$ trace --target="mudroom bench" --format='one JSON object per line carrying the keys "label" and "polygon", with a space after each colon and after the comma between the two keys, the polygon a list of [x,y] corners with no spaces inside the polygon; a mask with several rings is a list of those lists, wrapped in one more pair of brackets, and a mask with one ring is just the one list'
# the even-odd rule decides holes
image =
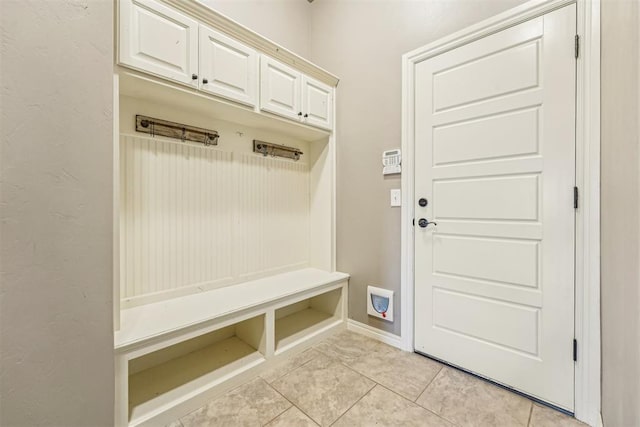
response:
{"label": "mudroom bench", "polygon": [[133,307],[122,311],[121,328],[115,335],[116,360],[119,414],[123,414],[117,424],[125,426],[152,425],[169,422],[201,406],[214,397],[295,353],[303,350],[333,332],[345,327],[348,275],[340,272],[330,273],[313,267],[155,303]]}

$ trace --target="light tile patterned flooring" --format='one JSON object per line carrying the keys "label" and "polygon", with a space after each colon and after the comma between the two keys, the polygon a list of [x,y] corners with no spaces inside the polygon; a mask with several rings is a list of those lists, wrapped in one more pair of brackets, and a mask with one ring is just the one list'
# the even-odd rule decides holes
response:
{"label": "light tile patterned flooring", "polygon": [[561,413],[539,405],[525,398],[472,376],[416,354],[404,352],[358,334],[345,331],[328,338],[312,348],[224,395],[173,423],[170,427],[237,426],[300,427],[315,426],[355,427],[360,426],[429,426],[438,427],[495,426],[568,427],[585,425]]}

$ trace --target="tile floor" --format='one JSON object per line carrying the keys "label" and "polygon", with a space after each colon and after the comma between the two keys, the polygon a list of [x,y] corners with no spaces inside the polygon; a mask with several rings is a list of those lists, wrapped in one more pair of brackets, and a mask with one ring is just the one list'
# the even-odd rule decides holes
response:
{"label": "tile floor", "polygon": [[572,418],[489,383],[416,354],[404,352],[358,334],[345,331],[333,336],[262,375],[216,399],[205,406],[172,423],[169,427],[238,426],[298,427],[309,426],[329,426],[344,427],[367,426],[505,426],[558,427],[585,426]]}

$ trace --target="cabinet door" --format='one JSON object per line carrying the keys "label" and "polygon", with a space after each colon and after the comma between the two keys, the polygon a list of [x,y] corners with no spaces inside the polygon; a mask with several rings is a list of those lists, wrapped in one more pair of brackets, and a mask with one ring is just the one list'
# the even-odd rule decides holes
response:
{"label": "cabinet door", "polygon": [[301,79],[302,75],[297,71],[268,57],[263,55],[261,58],[261,75],[260,106],[261,110],[266,111],[297,120],[301,119]]}
{"label": "cabinet door", "polygon": [[119,62],[123,64],[186,84],[197,86],[197,79],[191,78],[197,73],[198,53],[198,22],[154,0],[121,0],[120,5],[120,19]]}
{"label": "cabinet door", "polygon": [[200,26],[199,65],[200,89],[207,92],[252,106],[256,106],[257,86],[257,55],[254,50],[216,31],[202,25]]}
{"label": "cabinet door", "polygon": [[333,118],[333,88],[327,85],[303,75],[302,93],[303,93],[302,109],[304,122],[311,125],[325,129],[332,130]]}

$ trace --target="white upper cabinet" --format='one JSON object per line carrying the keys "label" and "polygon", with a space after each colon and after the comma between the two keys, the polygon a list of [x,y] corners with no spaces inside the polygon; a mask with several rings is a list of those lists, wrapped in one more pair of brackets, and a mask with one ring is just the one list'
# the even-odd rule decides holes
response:
{"label": "white upper cabinet", "polygon": [[154,0],[123,0],[119,2],[120,12],[120,42],[119,59],[120,63],[186,84],[197,86],[198,54],[198,22]]}
{"label": "white upper cabinet", "polygon": [[330,130],[333,128],[333,88],[316,80],[303,75],[302,86],[302,104],[303,122],[315,126]]}
{"label": "white upper cabinet", "polygon": [[252,106],[256,106],[257,96],[257,55],[255,51],[241,43],[205,26],[200,25],[199,44],[199,77],[201,90]]}
{"label": "white upper cabinet", "polygon": [[333,129],[333,88],[301,73],[292,68],[262,54],[260,70],[261,85],[260,94],[260,106],[261,110],[270,112],[314,126],[329,130]]}
{"label": "white upper cabinet", "polygon": [[[302,123],[331,131],[333,126],[334,87],[323,82],[337,82],[337,78],[317,68],[312,68],[312,75],[327,78],[321,82],[302,72],[311,66],[301,58],[291,58],[292,63],[299,64],[294,68],[256,51],[264,44],[270,42],[254,33],[243,34],[242,42],[228,35],[248,30],[244,28],[229,28],[216,26],[215,20],[194,19],[182,8],[186,5],[178,1],[173,9],[171,0],[119,0],[119,46],[118,63],[210,94],[252,107],[256,113],[260,111],[271,113]],[[181,0],[187,2],[192,1],[196,5],[196,0]]]}
{"label": "white upper cabinet", "polygon": [[302,74],[294,69],[287,66],[266,56],[261,56],[260,78],[261,82],[260,95],[260,106],[261,110],[266,111],[297,120],[302,120],[301,100]]}

